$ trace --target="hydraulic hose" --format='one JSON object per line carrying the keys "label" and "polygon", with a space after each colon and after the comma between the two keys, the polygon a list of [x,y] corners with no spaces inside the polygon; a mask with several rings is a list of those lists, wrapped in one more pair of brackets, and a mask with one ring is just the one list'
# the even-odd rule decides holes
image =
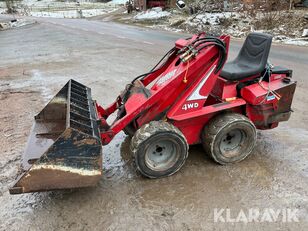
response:
{"label": "hydraulic hose", "polygon": [[217,67],[215,71],[215,73],[216,73],[221,70],[226,60],[227,56],[226,51],[226,47],[220,43],[214,42],[210,42],[212,43],[208,43],[196,50],[199,52],[205,48],[210,46],[214,46],[213,45],[218,47],[219,49],[219,56],[220,56]]}
{"label": "hydraulic hose", "polygon": [[131,82],[132,84],[137,80],[141,78],[143,78],[150,74],[151,74],[157,71],[163,66],[165,65],[168,60],[168,59],[158,68],[157,68],[166,57],[168,56],[168,58],[170,57],[175,50],[175,47],[174,47],[166,53],[156,65],[152,68],[150,72],[146,73],[145,73],[134,78],[132,82]]}
{"label": "hydraulic hose", "polygon": [[215,71],[215,73],[222,69],[223,66],[227,56],[226,45],[222,40],[216,37],[210,36],[206,36],[208,37],[198,38],[196,39],[189,44],[189,46],[191,46],[199,52],[207,47],[212,46],[217,46],[219,50],[219,59],[217,67]]}
{"label": "hydraulic hose", "polygon": [[[142,79],[150,74],[154,73],[159,70],[166,64],[169,59],[169,58],[175,51],[176,50],[174,46],[173,48],[166,53],[159,61],[151,70],[150,72],[146,73],[143,74],[136,77],[132,80],[131,84],[128,84],[127,88],[124,95],[123,96],[122,101],[125,102],[127,100],[130,93],[130,91],[135,81],[139,79]],[[168,57],[166,61],[162,64],[160,63],[167,57]],[[160,66],[160,67],[157,66],[161,65]]]}

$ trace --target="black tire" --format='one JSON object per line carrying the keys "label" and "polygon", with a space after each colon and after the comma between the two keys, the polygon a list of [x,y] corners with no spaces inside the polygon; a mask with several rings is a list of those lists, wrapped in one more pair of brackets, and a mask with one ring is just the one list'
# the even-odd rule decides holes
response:
{"label": "black tire", "polygon": [[238,162],[246,158],[252,151],[255,145],[257,137],[256,129],[253,123],[246,117],[240,114],[233,113],[229,113],[216,116],[204,127],[202,135],[202,143],[205,150],[217,163],[224,165],[226,164]]}
{"label": "black tire", "polygon": [[159,178],[169,176],[177,172],[184,164],[188,156],[188,151],[189,147],[185,138],[181,131],[174,126],[164,121],[153,121],[143,126],[136,132],[131,141],[131,150],[134,156],[137,168],[142,175],[151,178]]}

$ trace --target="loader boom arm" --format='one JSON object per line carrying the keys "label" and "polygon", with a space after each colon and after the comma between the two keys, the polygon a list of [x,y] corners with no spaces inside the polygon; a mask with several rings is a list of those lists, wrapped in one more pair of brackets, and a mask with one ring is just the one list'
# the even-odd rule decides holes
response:
{"label": "loader boom arm", "polygon": [[[126,87],[126,91],[117,97],[117,100],[113,102],[110,106],[104,109],[101,105],[96,104],[98,115],[100,119],[100,131],[102,143],[104,145],[108,144],[114,136],[139,117],[138,127],[154,119],[161,119],[165,117],[171,105],[175,105],[172,107],[173,114],[185,113],[189,111],[183,111],[179,112],[179,108],[183,107],[183,103],[180,99],[183,94],[190,95],[199,83],[200,90],[206,85],[212,85],[206,94],[209,94],[214,84],[227,57],[230,38],[229,36],[222,36],[218,38],[206,36],[203,32],[188,39],[180,39],[176,42],[175,47],[170,50],[165,57],[153,70],[140,78],[140,81],[135,80]],[[111,114],[121,110],[125,112],[122,115],[118,116],[110,127],[106,121]],[[140,89],[144,88],[150,95],[142,93],[132,93],[136,88]],[[208,74],[210,78],[204,82],[204,74]],[[206,98],[206,95],[199,104],[201,108]],[[130,95],[130,99],[123,99],[123,95]],[[148,111],[152,113],[144,113]]]}

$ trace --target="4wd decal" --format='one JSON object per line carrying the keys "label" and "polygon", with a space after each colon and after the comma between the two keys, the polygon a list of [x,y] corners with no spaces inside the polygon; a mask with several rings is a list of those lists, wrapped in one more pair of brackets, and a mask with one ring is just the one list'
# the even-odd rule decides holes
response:
{"label": "4wd decal", "polygon": [[182,106],[182,110],[186,110],[184,111],[191,109],[198,108],[199,107],[199,103],[195,102],[197,103],[187,103]]}

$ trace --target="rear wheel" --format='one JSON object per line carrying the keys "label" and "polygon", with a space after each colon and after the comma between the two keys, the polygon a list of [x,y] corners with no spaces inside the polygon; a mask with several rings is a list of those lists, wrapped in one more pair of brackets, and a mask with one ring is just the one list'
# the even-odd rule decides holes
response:
{"label": "rear wheel", "polygon": [[131,142],[131,149],[134,156],[137,167],[141,174],[150,178],[158,178],[172,175],[178,171],[183,165],[188,155],[188,144],[183,134],[175,126],[163,121],[153,121],[141,127],[134,135]]}
{"label": "rear wheel", "polygon": [[256,141],[256,129],[253,123],[246,117],[242,115],[233,113],[230,113],[217,116],[206,125],[203,131],[202,140],[203,146],[205,150],[217,163],[222,164],[226,164],[231,163],[238,162],[246,158],[252,151],[255,145]]}

